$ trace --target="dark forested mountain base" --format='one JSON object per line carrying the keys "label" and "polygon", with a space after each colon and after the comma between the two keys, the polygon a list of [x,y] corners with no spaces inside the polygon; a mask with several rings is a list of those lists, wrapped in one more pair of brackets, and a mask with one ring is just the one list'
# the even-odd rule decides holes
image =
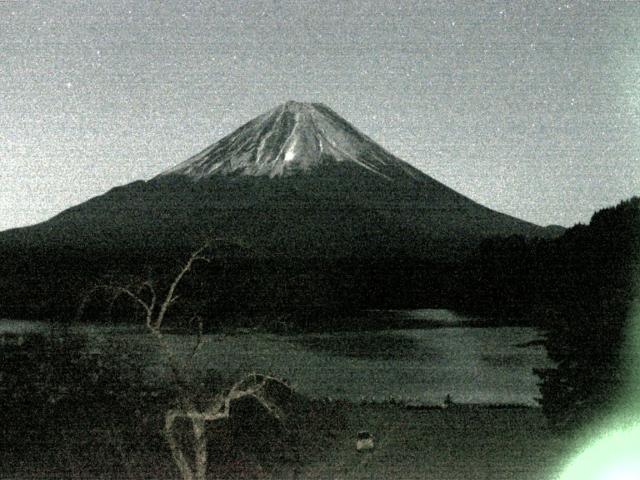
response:
{"label": "dark forested mountain base", "polygon": [[[173,320],[178,320],[186,309],[204,316],[208,327],[214,327],[239,314],[278,314],[307,312],[320,323],[324,316],[315,314],[323,311],[341,313],[370,309],[433,307],[446,307],[452,305],[459,266],[403,257],[391,258],[298,259],[294,258],[224,258],[213,255],[213,262],[196,265],[181,287],[181,301],[174,306]],[[167,287],[187,256],[184,252],[167,252],[164,256],[152,255],[148,252],[114,251],[99,253],[67,249],[51,250],[20,254],[6,254],[0,286],[5,293],[0,300],[0,315],[11,318],[72,320],[85,294],[95,285],[107,283],[137,284],[150,279],[161,289]],[[106,312],[104,299],[97,298],[85,308],[84,319],[137,321],[126,300]]]}
{"label": "dark forested mountain base", "polygon": [[576,427],[603,413],[617,395],[624,380],[625,365],[621,365],[621,346],[630,327],[629,311],[635,295],[634,287],[640,274],[640,198],[636,197],[595,213],[589,225],[576,225],[557,239],[528,241],[520,237],[487,240],[480,247],[473,259],[467,264],[461,277],[466,285],[461,296],[462,306],[468,310],[491,315],[505,315],[510,319],[519,318],[526,322],[532,322],[547,329],[546,348],[551,359],[558,363],[558,368],[540,371],[543,409],[554,425],[564,428]]}
{"label": "dark forested mountain base", "polygon": [[241,308],[245,310],[316,307],[357,308],[448,305],[450,292],[457,287],[455,264],[464,260],[482,240],[494,236],[553,237],[560,233],[557,228],[544,228],[482,206],[389,153],[324,105],[288,102],[252,120],[197,155],[150,180],[124,185],[69,209],[41,224],[0,233],[0,276],[5,297],[1,299],[0,314],[16,316],[69,317],[69,309],[85,285],[105,275],[143,278],[164,277],[205,241],[214,238],[227,243],[227,249],[217,249],[214,256],[229,267],[204,273],[201,301],[210,302],[213,296],[223,311]]}

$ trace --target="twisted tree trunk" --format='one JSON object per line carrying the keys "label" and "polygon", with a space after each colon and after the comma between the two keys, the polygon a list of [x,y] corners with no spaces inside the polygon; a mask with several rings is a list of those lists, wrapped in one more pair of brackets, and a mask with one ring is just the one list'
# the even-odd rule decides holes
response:
{"label": "twisted tree trunk", "polygon": [[[265,391],[265,386],[275,383],[290,392],[289,386],[277,378],[256,374],[252,374],[234,384],[228,393],[216,395],[204,410],[199,410],[188,397],[184,372],[204,342],[202,318],[196,316],[198,323],[197,341],[187,361],[181,362],[176,353],[163,334],[162,328],[165,315],[171,306],[178,298],[175,292],[184,276],[190,271],[196,261],[210,261],[203,253],[210,243],[207,243],[193,253],[172,281],[162,302],[158,304],[158,297],[153,283],[149,280],[139,283],[136,288],[118,285],[99,285],[90,290],[80,306],[78,315],[81,315],[85,304],[90,296],[98,290],[106,290],[113,293],[112,301],[123,295],[129,298],[143,309],[147,330],[156,340],[168,364],[175,382],[180,391],[179,401],[181,408],[172,409],[166,412],[163,432],[170,449],[173,460],[183,480],[205,480],[206,476],[208,457],[206,433],[206,423],[229,418],[231,402],[244,397],[250,397],[256,400],[269,415],[281,422],[282,414],[278,405],[271,400]],[[186,419],[191,423],[193,460],[191,460],[178,440],[176,424],[177,419]]]}
{"label": "twisted tree trunk", "polygon": [[[276,384],[281,388],[290,392],[290,387],[281,380],[274,377],[256,374],[251,374],[232,386],[229,392],[224,395],[217,395],[205,410],[199,411],[192,405],[182,409],[173,409],[168,411],[165,416],[164,434],[177,467],[183,480],[205,480],[208,458],[206,432],[206,422],[213,422],[229,418],[232,402],[246,397],[250,397],[257,401],[265,410],[268,415],[282,423],[283,415],[279,405],[269,398],[265,386]],[[193,461],[191,463],[177,438],[176,421],[180,418],[191,421],[192,433],[192,444],[194,455]]]}

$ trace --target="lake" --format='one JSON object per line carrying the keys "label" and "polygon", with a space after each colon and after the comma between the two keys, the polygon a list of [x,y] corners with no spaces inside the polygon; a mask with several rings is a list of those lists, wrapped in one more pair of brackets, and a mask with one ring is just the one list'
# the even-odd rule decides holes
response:
{"label": "lake", "polygon": [[[253,332],[205,335],[204,344],[193,360],[196,376],[210,369],[222,371],[234,378],[253,371],[274,374],[285,378],[301,393],[314,397],[326,397],[353,400],[384,401],[392,398],[415,404],[440,404],[447,394],[460,403],[515,404],[536,405],[535,398],[539,396],[537,380],[531,369],[552,366],[542,345],[527,345],[542,337],[537,329],[522,327],[469,327],[475,320],[444,310],[419,310],[393,313],[423,319],[426,328],[356,332],[346,332],[281,335]],[[153,338],[140,327],[128,325],[109,326],[83,324],[72,328],[86,334],[89,340],[89,348],[97,352],[112,353],[116,358],[125,351],[141,352],[148,374],[149,381],[164,381],[168,374],[163,354],[157,347]],[[44,323],[0,319],[0,333],[26,333],[49,330]],[[187,358],[195,342],[195,335],[166,335],[180,357]]]}

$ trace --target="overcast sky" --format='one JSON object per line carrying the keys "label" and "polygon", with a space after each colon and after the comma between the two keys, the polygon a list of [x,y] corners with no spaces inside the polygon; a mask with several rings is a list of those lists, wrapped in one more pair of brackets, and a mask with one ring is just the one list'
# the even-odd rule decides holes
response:
{"label": "overcast sky", "polygon": [[255,116],[287,100],[323,102],[396,155],[440,181],[486,206],[541,224],[570,224],[587,221],[595,210],[640,193],[640,1],[541,2],[363,1],[205,1],[155,2],[100,0],[0,0],[0,230],[42,221],[63,210],[118,185],[149,178],[204,148]]}

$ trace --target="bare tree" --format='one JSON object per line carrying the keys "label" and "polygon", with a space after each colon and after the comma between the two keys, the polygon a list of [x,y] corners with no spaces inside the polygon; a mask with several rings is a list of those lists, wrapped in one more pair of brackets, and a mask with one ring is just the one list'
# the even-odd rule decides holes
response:
{"label": "bare tree", "polygon": [[[163,325],[168,310],[179,298],[176,292],[185,275],[189,273],[196,262],[209,262],[210,258],[204,254],[211,245],[207,242],[192,253],[170,284],[164,296],[159,296],[152,280],[148,279],[138,284],[136,288],[120,285],[104,284],[94,287],[85,297],[79,311],[81,312],[91,295],[99,290],[110,292],[112,302],[124,295],[141,308],[144,314],[144,320],[147,331],[155,338],[163,355],[166,360],[179,391],[178,406],[166,412],[163,432],[175,463],[183,480],[205,480],[208,461],[206,430],[206,423],[229,419],[232,403],[242,398],[251,398],[259,404],[266,414],[282,424],[283,414],[280,408],[272,399],[270,393],[274,388],[290,392],[290,387],[281,380],[274,377],[254,373],[237,382],[227,391],[214,395],[206,404],[205,408],[199,408],[187,392],[185,376],[186,371],[193,367],[192,360],[205,342],[203,319],[196,314],[192,319],[197,321],[197,332],[196,343],[186,360],[181,360],[163,333]],[[191,423],[193,459],[189,459],[184,447],[178,439],[176,426],[178,418],[186,420]]]}

